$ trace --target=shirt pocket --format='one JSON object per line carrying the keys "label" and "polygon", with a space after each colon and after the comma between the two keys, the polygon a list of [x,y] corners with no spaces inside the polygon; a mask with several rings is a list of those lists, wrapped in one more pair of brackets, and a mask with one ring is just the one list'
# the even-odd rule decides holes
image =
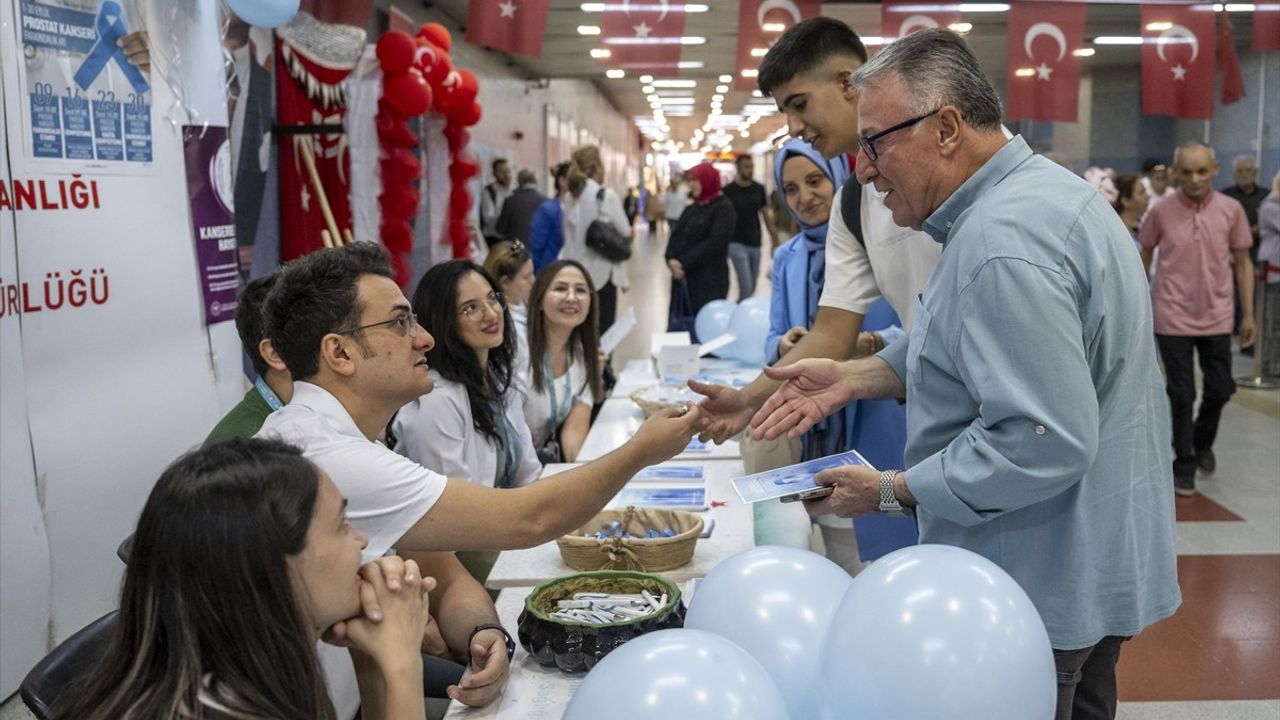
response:
{"label": "shirt pocket", "polygon": [[917,386],[927,380],[924,374],[924,363],[922,359],[928,340],[931,327],[932,315],[921,299],[917,298],[918,305],[915,320],[910,335],[906,363],[907,375],[906,382],[908,393],[913,386]]}

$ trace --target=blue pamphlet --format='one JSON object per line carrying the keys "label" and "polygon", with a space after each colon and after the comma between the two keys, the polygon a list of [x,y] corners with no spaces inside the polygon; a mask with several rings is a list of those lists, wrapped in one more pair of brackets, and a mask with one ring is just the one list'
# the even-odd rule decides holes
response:
{"label": "blue pamphlet", "polygon": [[644,469],[633,477],[633,481],[658,482],[678,482],[687,483],[704,481],[704,467],[700,465],[655,465]]}
{"label": "blue pamphlet", "polygon": [[815,476],[823,470],[848,465],[858,465],[874,469],[872,465],[853,449],[846,452],[815,459],[787,467],[732,479],[731,483],[744,503],[752,503],[781,497],[816,487]]}
{"label": "blue pamphlet", "polygon": [[609,503],[609,507],[618,508],[629,506],[695,511],[701,511],[707,509],[706,490],[702,487],[680,487],[635,485],[624,487],[620,493]]}

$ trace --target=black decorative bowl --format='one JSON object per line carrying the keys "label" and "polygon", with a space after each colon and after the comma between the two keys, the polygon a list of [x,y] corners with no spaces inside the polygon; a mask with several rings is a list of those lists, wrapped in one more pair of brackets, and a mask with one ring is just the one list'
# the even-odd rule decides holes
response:
{"label": "black decorative bowl", "polygon": [[[579,672],[589,670],[607,654],[632,638],[651,631],[682,627],[686,611],[678,585],[663,577],[647,573],[620,571],[593,571],[557,578],[537,586],[530,594],[518,619],[518,636],[522,646],[540,665],[557,667],[565,672]],[[571,598],[577,592],[639,593],[643,588],[656,597],[666,593],[668,601],[658,612],[642,617],[601,625],[551,617],[558,600]]]}

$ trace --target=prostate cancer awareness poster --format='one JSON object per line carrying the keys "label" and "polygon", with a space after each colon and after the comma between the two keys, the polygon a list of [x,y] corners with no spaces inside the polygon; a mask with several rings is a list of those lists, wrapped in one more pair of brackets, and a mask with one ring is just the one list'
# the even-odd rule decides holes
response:
{"label": "prostate cancer awareness poster", "polygon": [[136,4],[130,0],[18,0],[17,43],[22,52],[18,65],[22,111],[24,150],[34,166],[53,172],[92,167],[98,173],[146,173],[152,171],[153,155],[152,99],[148,42],[140,16],[128,9]]}

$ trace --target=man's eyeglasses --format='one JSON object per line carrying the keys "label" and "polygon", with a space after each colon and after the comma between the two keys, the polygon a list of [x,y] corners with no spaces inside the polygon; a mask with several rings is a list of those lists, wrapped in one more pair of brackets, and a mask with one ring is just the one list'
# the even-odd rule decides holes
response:
{"label": "man's eyeglasses", "polygon": [[876,141],[890,134],[912,126],[940,112],[941,107],[931,112],[912,118],[869,136],[859,135],[859,143],[862,149],[873,162],[878,160],[878,152],[875,145]]}
{"label": "man's eyeglasses", "polygon": [[337,334],[350,334],[359,332],[368,329],[381,326],[388,325],[396,327],[401,334],[406,337],[411,339],[415,337],[418,325],[416,314],[409,313],[386,320],[343,330],[336,331]]}
{"label": "man's eyeglasses", "polygon": [[503,294],[495,291],[488,294],[482,301],[478,300],[474,300],[465,304],[460,308],[459,313],[461,316],[470,321],[482,317],[483,309],[487,308],[500,316],[505,306],[505,298]]}

